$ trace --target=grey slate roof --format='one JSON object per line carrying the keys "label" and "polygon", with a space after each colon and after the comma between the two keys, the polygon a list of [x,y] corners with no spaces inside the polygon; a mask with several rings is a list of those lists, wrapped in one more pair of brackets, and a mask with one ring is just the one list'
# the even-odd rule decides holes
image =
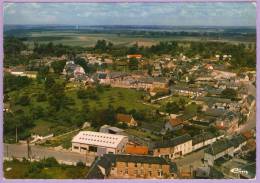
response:
{"label": "grey slate roof", "polygon": [[106,154],[103,156],[109,159],[115,163],[116,162],[125,162],[142,163],[159,164],[163,165],[165,164],[169,164],[164,158],[160,157],[149,156],[137,155],[132,155],[116,154]]}
{"label": "grey slate roof", "polygon": [[190,135],[189,134],[185,134],[185,135],[174,138],[170,140],[160,141],[156,142],[154,147],[155,149],[158,148],[163,148],[176,146],[178,145],[186,142],[192,140]]}
{"label": "grey slate roof", "polygon": [[236,148],[237,147],[241,144],[245,142],[246,142],[246,138],[242,135],[240,134],[235,136],[230,140],[230,141],[232,145]]}
{"label": "grey slate roof", "polygon": [[192,140],[192,145],[198,144],[199,143],[213,138],[216,137],[213,133],[207,132],[205,133],[199,134],[193,137]]}
{"label": "grey slate roof", "polygon": [[229,148],[233,147],[233,145],[229,140],[225,139],[224,140],[220,140],[215,142],[206,149],[205,152],[206,153],[213,155],[216,155],[228,149]]}

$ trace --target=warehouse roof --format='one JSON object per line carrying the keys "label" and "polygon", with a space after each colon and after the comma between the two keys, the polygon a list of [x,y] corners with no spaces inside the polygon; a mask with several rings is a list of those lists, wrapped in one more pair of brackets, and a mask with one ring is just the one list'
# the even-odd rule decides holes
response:
{"label": "warehouse roof", "polygon": [[72,143],[79,143],[92,145],[97,146],[107,147],[116,148],[121,141],[125,138],[127,138],[126,136],[120,135],[111,134],[98,132],[86,131],[81,131],[72,139]]}

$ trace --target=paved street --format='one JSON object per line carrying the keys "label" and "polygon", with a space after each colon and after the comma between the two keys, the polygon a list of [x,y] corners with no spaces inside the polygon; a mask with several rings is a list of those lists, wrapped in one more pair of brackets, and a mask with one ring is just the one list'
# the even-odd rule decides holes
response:
{"label": "paved street", "polygon": [[201,149],[201,150],[194,152],[180,159],[176,159],[176,161],[175,161],[178,167],[181,167],[182,170],[189,170],[191,164],[194,167],[198,167],[203,165],[202,161],[201,161],[204,155],[204,149]]}
{"label": "paved street", "polygon": [[[88,155],[86,159],[86,155],[72,152],[68,151],[54,150],[55,149],[39,146],[31,146],[31,158],[34,159],[42,159],[48,157],[52,157],[56,158],[59,162],[61,162],[69,164],[75,164],[80,161],[82,162],[86,162],[87,165],[90,165],[94,160],[94,156],[92,155]],[[25,144],[4,144],[4,156],[5,158],[9,158],[13,157],[20,158],[27,157],[27,145]]]}

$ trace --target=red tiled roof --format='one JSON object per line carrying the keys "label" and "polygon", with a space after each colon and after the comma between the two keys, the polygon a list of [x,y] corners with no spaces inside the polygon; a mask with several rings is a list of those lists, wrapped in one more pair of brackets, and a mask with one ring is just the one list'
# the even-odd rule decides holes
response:
{"label": "red tiled roof", "polygon": [[247,139],[249,139],[253,137],[253,134],[249,131],[245,131],[247,132],[243,132],[242,135]]}
{"label": "red tiled roof", "polygon": [[116,117],[117,121],[121,122],[130,123],[133,118],[132,115],[124,114],[117,114]]}
{"label": "red tiled roof", "polygon": [[183,124],[183,120],[179,118],[172,118],[169,120],[169,124],[170,123],[172,127],[175,127],[181,124]]}
{"label": "red tiled roof", "polygon": [[142,58],[142,55],[140,54],[131,54],[127,55],[127,58]]}
{"label": "red tiled roof", "polygon": [[127,145],[125,150],[127,154],[132,154],[143,155],[147,155],[148,153],[148,147],[146,146],[141,146],[131,145]]}

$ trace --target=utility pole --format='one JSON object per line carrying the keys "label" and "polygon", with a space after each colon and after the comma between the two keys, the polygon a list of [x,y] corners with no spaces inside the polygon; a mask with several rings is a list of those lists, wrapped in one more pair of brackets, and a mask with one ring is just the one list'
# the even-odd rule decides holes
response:
{"label": "utility pole", "polygon": [[27,139],[27,156],[30,161],[31,158],[31,149],[29,139]]}
{"label": "utility pole", "polygon": [[16,143],[18,143],[18,133],[17,124],[16,127]]}
{"label": "utility pole", "polygon": [[6,144],[6,150],[7,160],[9,156],[8,148],[8,144]]}

